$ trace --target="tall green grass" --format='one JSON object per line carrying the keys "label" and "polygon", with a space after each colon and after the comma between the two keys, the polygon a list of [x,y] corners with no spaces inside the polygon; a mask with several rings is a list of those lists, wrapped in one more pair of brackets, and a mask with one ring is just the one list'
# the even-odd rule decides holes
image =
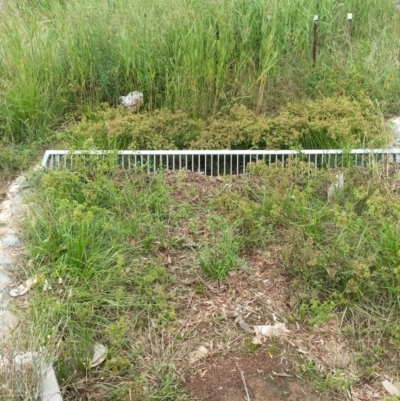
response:
{"label": "tall green grass", "polygon": [[[144,92],[146,109],[152,110],[162,107],[181,109],[196,116],[215,114],[233,103],[242,103],[260,113],[273,113],[284,101],[339,93],[357,97],[361,91],[377,100],[388,113],[399,111],[400,76],[398,72],[400,32],[400,13],[395,12],[394,0],[381,0],[378,5],[371,1],[349,0],[343,4],[333,0],[220,0],[216,1],[206,0],[139,0],[132,2],[117,0],[100,1],[19,0],[9,3],[0,15],[0,138],[15,141],[32,140],[45,135],[73,114],[102,101],[116,103],[120,95],[135,89]],[[313,69],[311,64],[313,14],[319,14],[319,40],[317,66]],[[354,14],[349,54],[346,67],[343,62],[347,12]]]}

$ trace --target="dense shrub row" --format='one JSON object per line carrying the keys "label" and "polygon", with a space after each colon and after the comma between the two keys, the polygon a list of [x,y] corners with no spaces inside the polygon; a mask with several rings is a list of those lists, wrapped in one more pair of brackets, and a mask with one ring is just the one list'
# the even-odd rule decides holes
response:
{"label": "dense shrub row", "polygon": [[265,118],[242,105],[235,105],[223,114],[205,119],[196,119],[181,111],[172,112],[166,109],[157,110],[152,113],[133,114],[121,108],[111,108],[105,105],[98,111],[91,114],[62,134],[62,138],[76,148],[113,149],[252,149],[319,148],[342,148],[368,146],[377,146],[383,141],[385,132],[383,119],[377,107],[366,98],[358,101],[342,96],[338,98],[324,98],[319,101],[309,100],[303,103],[288,104],[276,117]]}

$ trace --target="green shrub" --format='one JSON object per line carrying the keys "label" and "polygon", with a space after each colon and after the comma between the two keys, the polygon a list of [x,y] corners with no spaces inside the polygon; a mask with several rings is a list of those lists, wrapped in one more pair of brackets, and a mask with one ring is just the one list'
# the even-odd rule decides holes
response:
{"label": "green shrub", "polygon": [[16,173],[21,170],[25,170],[29,168],[31,164],[35,163],[36,155],[35,150],[33,146],[25,145],[20,145],[18,146],[10,144],[2,144],[0,141],[0,173],[2,178],[6,176],[10,176],[14,173]]}
{"label": "green shrub", "polygon": [[80,123],[70,127],[62,138],[75,148],[116,149],[248,149],[317,148],[339,148],[375,146],[384,142],[386,133],[383,120],[378,108],[367,98],[357,101],[344,97],[337,98],[323,98],[317,101],[308,101],[304,103],[288,104],[277,117],[267,118],[258,115],[243,105],[235,105],[222,115],[204,120],[191,118],[188,114],[181,111],[172,112],[165,109],[158,110],[153,113],[133,114],[121,108],[110,108],[106,105],[99,111],[85,118]]}
{"label": "green shrub", "polygon": [[133,114],[123,108],[111,108],[105,104],[99,111],[91,114],[89,118],[85,118],[79,123],[68,130],[65,138],[74,148],[93,149],[176,149],[188,147],[191,141],[200,134],[203,122],[191,120],[185,112],[172,112],[166,109],[157,110],[153,113]]}

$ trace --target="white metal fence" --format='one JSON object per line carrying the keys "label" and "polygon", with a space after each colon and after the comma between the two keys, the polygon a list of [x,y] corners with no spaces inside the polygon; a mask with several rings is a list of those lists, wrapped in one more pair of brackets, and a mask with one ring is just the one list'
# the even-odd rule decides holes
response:
{"label": "white metal fence", "polygon": [[310,167],[316,169],[320,167],[335,168],[354,166],[365,167],[373,163],[400,163],[400,147],[391,149],[355,149],[347,151],[337,150],[232,150],[178,150],[102,151],[85,151],[47,150],[42,161],[42,165],[45,169],[54,168],[73,168],[79,165],[94,167],[100,160],[106,160],[125,169],[130,170],[138,168],[150,172],[162,169],[173,170],[183,169],[196,172],[200,172],[212,176],[230,174],[244,174],[250,162],[262,161],[270,166],[283,167],[287,164],[289,158],[305,162]]}

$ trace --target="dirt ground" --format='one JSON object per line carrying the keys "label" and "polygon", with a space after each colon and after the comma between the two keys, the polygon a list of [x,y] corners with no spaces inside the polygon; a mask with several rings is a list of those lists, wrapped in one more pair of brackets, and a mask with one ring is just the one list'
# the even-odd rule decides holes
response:
{"label": "dirt ground", "polygon": [[[208,356],[200,361],[192,370],[184,369],[189,375],[186,383],[190,394],[194,399],[204,401],[238,401],[246,400],[245,385],[251,401],[276,401],[285,400],[292,401],[343,400],[343,394],[321,394],[315,391],[305,378],[300,378],[299,364],[303,361],[315,360],[320,367],[328,371],[341,365],[350,368],[350,357],[341,343],[342,339],[334,321],[319,330],[311,332],[299,326],[291,327],[288,335],[273,339],[268,339],[262,344],[253,348],[251,344],[255,333],[244,333],[229,315],[239,302],[247,311],[245,319],[248,325],[273,324],[274,320],[282,322],[288,305],[292,302],[292,294],[288,280],[280,274],[276,268],[271,254],[254,253],[245,257],[252,274],[242,271],[234,272],[226,283],[215,288],[215,283],[205,283],[207,302],[195,295],[191,298],[191,309],[196,312],[196,320],[202,322],[193,333],[197,339],[201,338],[203,343],[208,350]],[[223,344],[225,336],[227,344]],[[215,324],[216,317],[219,323]]]}
{"label": "dirt ground", "polygon": [[278,401],[282,400],[291,401],[310,401],[329,400],[326,396],[316,393],[302,380],[297,379],[293,374],[289,361],[284,359],[278,360],[272,358],[266,350],[252,355],[242,356],[234,354],[222,357],[210,358],[196,376],[192,378],[190,383],[191,395],[204,401],[239,401],[246,400],[246,396],[253,401]]}

